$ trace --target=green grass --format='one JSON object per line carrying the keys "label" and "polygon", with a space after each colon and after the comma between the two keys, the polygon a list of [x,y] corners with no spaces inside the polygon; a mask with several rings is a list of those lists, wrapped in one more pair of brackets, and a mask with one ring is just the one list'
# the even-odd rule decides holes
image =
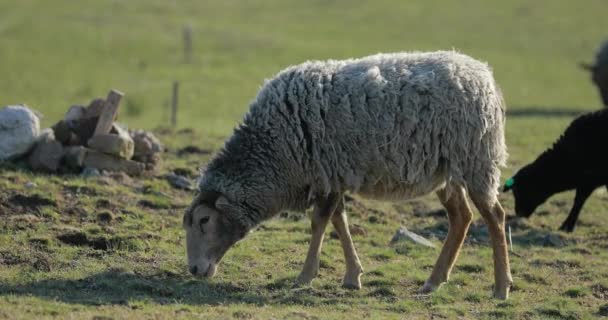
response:
{"label": "green grass", "polygon": [[[434,196],[400,204],[359,201],[349,205],[350,222],[364,226],[369,235],[354,237],[365,270],[362,290],[353,292],[339,288],[344,268],[339,242],[326,237],[320,275],[309,288],[293,289],[291,283],[301,269],[309,236],[308,218],[295,214],[270,221],[232,249],[221,264],[217,277],[208,282],[192,279],[186,270],[181,215],[192,194],[172,189],[164,180],[154,177],[126,180],[103,177],[88,180],[75,176],[36,175],[15,165],[0,166],[0,318],[232,318],[241,319],[466,318],[584,319],[596,317],[608,298],[608,261],[605,213],[608,209],[607,191],[598,190],[585,205],[575,234],[563,235],[564,248],[543,247],[543,238],[555,231],[570,210],[573,193],[556,196],[542,206],[530,220],[513,230],[514,252],[511,258],[515,284],[510,300],[503,302],[490,299],[493,278],[492,255],[481,227],[473,227],[448,284],[429,296],[417,295],[439,252],[405,243],[392,247],[387,244],[400,223],[419,233],[437,236],[431,240],[438,244],[447,223],[446,218],[411,214],[440,208]],[[158,176],[178,167],[194,170],[206,163],[208,156],[177,157],[175,149],[192,144],[216,151],[241,118],[263,81],[287,66],[310,59],[343,58],[390,51],[456,49],[491,63],[508,104],[507,136],[510,158],[502,177],[506,178],[554,141],[577,113],[597,109],[601,104],[588,75],[577,67],[578,62],[591,60],[608,27],[605,1],[455,1],[256,1],[44,1],[0,1],[0,104],[26,103],[44,114],[43,126],[53,125],[72,104],[84,104],[116,87],[126,93],[119,120],[131,126],[150,129],[167,126],[172,81],[180,81],[179,128],[193,128],[193,132],[158,133],[171,151],[165,154]],[[56,205],[24,208],[9,201],[16,194],[52,199]],[[185,25],[193,27],[194,53],[191,63],[184,62],[181,31]],[[87,241],[69,245],[59,240],[61,235],[77,233]],[[507,194],[500,199],[509,213],[513,211],[513,199]],[[108,223],[97,219],[101,212],[111,212],[113,219]],[[36,182],[37,188],[26,189],[28,181]]]}

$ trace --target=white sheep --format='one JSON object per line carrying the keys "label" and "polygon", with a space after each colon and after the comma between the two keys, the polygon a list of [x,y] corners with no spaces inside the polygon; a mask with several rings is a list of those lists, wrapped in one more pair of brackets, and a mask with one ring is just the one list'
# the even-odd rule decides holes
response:
{"label": "white sheep", "polygon": [[472,213],[467,201],[467,192],[488,225],[494,252],[495,282],[494,296],[507,299],[511,280],[504,230],[505,214],[497,199],[500,170],[507,156],[504,138],[505,107],[501,93],[488,66],[463,54],[442,52],[380,54],[359,59],[339,61],[312,61],[288,68],[264,84],[241,124],[204,171],[199,184],[200,192],[184,216],[190,271],[196,275],[210,277],[215,273],[217,264],[228,249],[254,227],[283,210],[303,210],[313,205],[311,245],[297,283],[308,284],[318,274],[320,250],[326,225],[331,220],[340,237],[346,260],[345,287],[360,288],[362,268],[349,233],[343,198],[346,191],[375,199],[409,199],[435,191],[448,213],[450,228],[443,248],[431,275],[422,288],[422,292],[432,291],[447,281],[472,219]]}

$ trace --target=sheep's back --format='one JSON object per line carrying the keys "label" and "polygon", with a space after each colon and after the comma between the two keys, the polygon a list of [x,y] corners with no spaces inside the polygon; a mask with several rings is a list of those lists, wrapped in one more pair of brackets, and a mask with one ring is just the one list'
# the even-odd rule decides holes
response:
{"label": "sheep's back", "polygon": [[[503,132],[504,112],[501,95],[486,64],[455,52],[437,52],[433,53],[383,54],[355,60],[320,62],[310,62],[286,70],[267,83],[260,93],[248,116],[249,122],[261,127],[280,130],[285,138],[277,140],[290,145],[288,149],[298,159],[295,164],[309,170],[318,192],[343,191],[359,192],[377,198],[409,198],[430,192],[446,181],[481,184],[481,188],[496,189],[498,181],[496,169],[506,158]],[[481,171],[482,178],[475,178],[475,172]]]}

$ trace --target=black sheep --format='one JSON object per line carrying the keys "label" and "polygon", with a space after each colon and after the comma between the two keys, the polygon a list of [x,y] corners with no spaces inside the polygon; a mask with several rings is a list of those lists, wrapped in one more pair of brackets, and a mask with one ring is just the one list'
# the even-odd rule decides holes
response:
{"label": "black sheep", "polygon": [[513,190],[515,201],[515,209],[517,216],[529,217],[539,205],[543,203],[551,196],[560,192],[575,189],[576,193],[574,204],[567,218],[559,229],[568,232],[573,232],[580,211],[586,200],[595,189],[602,186],[608,187],[608,149],[606,145],[608,138],[608,109],[588,113],[580,116],[574,120],[554,145],[543,153],[533,162],[524,167],[505,183],[503,191]]}

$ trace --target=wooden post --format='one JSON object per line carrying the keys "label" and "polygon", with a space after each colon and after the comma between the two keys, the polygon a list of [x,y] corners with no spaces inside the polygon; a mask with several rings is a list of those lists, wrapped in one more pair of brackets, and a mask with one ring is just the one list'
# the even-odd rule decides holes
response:
{"label": "wooden post", "polygon": [[94,134],[94,136],[101,134],[108,134],[116,117],[121,99],[124,95],[122,92],[112,89],[109,93],[106,99],[97,124]]}
{"label": "wooden post", "polygon": [[172,106],[171,117],[171,124],[174,130],[176,128],[177,124],[177,115],[179,87],[179,82],[174,80],[173,84],[172,97],[172,101],[171,108]]}
{"label": "wooden post", "polygon": [[184,58],[187,63],[191,62],[193,45],[192,44],[192,29],[190,25],[186,25],[183,30],[184,51]]}

